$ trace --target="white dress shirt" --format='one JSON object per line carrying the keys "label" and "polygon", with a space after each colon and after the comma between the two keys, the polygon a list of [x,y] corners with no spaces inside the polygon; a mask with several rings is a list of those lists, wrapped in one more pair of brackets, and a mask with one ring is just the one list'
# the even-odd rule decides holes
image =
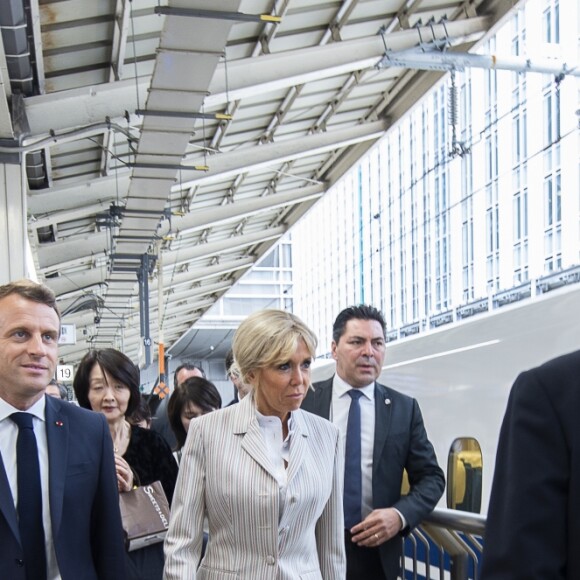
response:
{"label": "white dress shirt", "polygon": [[294,427],[291,414],[288,420],[288,434],[283,441],[282,421],[277,417],[273,416],[265,416],[256,410],[257,419],[266,444],[269,459],[273,468],[273,472],[279,485],[280,491],[280,504],[279,516],[281,519],[283,513],[286,501],[287,481],[287,472],[285,463],[289,463],[291,438]]}
{"label": "white dress shirt", "polygon": [[[357,389],[364,395],[359,398],[361,413],[361,462],[362,484],[362,501],[361,512],[363,520],[373,511],[372,502],[372,484],[375,418],[375,401],[374,392],[375,382]],[[330,412],[330,420],[339,428],[344,448],[346,444],[346,435],[348,416],[352,400],[348,392],[353,388],[335,373],[333,381],[332,400]],[[399,510],[393,508],[398,513],[402,523],[402,530],[407,526],[406,520]]]}
{"label": "white dress shirt", "polygon": [[[363,520],[372,510],[372,477],[375,422],[374,382],[366,386],[356,389],[364,395],[359,398],[361,413],[361,461],[362,483],[362,503],[361,510]],[[335,373],[333,384],[331,411],[330,419],[339,429],[343,445],[345,447],[348,416],[352,400],[348,392],[353,388]]]}
{"label": "white dress shirt", "polygon": [[[47,563],[47,580],[61,580],[53,543],[49,496],[49,471],[48,452],[45,419],[45,397],[43,396],[30,408],[26,412],[33,415],[33,428],[36,439],[39,457],[39,462],[42,492],[43,520],[45,539]],[[9,418],[12,413],[22,412],[0,398],[0,452],[16,508],[18,498],[17,487],[17,471],[16,444],[19,430],[17,425]]]}

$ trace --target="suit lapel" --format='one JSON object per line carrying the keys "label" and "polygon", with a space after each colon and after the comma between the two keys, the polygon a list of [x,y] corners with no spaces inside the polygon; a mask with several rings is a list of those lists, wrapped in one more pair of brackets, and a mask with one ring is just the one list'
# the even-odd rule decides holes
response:
{"label": "suit lapel", "polygon": [[237,416],[234,426],[234,433],[243,435],[242,448],[255,461],[264,469],[273,476],[272,466],[267,452],[264,440],[256,415],[253,393],[249,393],[237,406]]}
{"label": "suit lapel", "polygon": [[290,455],[288,467],[288,487],[291,483],[292,479],[296,476],[300,469],[307,454],[308,436],[308,430],[300,411],[295,411],[293,415],[294,430],[290,446]]}
{"label": "suit lapel", "polygon": [[14,501],[8,480],[6,474],[2,457],[0,456],[0,511],[7,522],[15,538],[19,540],[20,536],[19,532],[17,516]]}
{"label": "suit lapel", "polygon": [[242,447],[252,458],[255,461],[269,473],[273,475],[273,471],[265,446],[264,440],[257,419],[250,424],[242,442]]}
{"label": "suit lapel", "polygon": [[69,436],[69,426],[68,421],[63,415],[62,410],[51,397],[46,397],[46,408],[45,412],[49,467],[49,496],[53,534],[56,538],[61,523],[64,494],[65,476],[67,467]]}
{"label": "suit lapel", "polygon": [[330,412],[332,397],[333,376],[331,378],[318,384],[315,389],[314,394],[315,399],[314,410],[315,414],[316,414],[330,420]]}
{"label": "suit lapel", "polygon": [[373,452],[373,466],[378,466],[382,455],[383,450],[390,432],[391,426],[392,401],[388,393],[388,389],[379,383],[375,383],[375,434]]}

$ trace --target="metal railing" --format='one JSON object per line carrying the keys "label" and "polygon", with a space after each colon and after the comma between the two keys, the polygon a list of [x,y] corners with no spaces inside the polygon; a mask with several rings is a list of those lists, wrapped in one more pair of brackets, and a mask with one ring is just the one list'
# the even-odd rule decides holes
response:
{"label": "metal railing", "polygon": [[435,509],[405,540],[404,546],[406,555],[403,559],[405,574],[400,577],[407,579],[432,578],[456,580],[478,580],[486,517],[481,515],[451,509]]}

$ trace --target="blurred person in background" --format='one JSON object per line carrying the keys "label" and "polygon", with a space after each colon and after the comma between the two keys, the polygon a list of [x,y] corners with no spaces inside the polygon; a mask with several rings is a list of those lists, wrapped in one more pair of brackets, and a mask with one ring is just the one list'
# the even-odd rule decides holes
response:
{"label": "blurred person in background", "polygon": [[251,388],[251,386],[244,383],[241,378],[239,369],[235,362],[232,349],[230,349],[227,354],[225,360],[226,373],[228,377],[234,385],[235,390],[234,397],[228,404],[228,406],[235,404],[245,397]]}
{"label": "blurred person in background", "polygon": [[152,420],[151,410],[150,409],[147,401],[141,394],[137,407],[128,419],[129,423],[146,429],[150,429]]}
{"label": "blurred person in background", "polygon": [[[170,425],[167,411],[168,407],[169,396],[165,396],[161,401],[155,411],[151,427],[155,431],[162,435],[171,449],[175,449],[177,444],[173,431]],[[184,362],[175,369],[174,376],[174,390],[188,378],[197,376],[198,377],[206,378],[205,373],[201,367],[191,362]]]}
{"label": "blurred person in background", "polygon": [[68,393],[67,388],[63,385],[57,382],[56,379],[52,379],[46,389],[46,394],[53,397],[59,398],[63,400],[68,400]]}
{"label": "blurred person in background", "polygon": [[[160,480],[170,504],[173,496],[178,468],[169,446],[159,434],[129,423],[127,419],[137,408],[140,398],[140,370],[126,355],[114,349],[107,348],[99,350],[91,350],[81,360],[74,379],[73,387],[80,406],[104,414],[108,424],[114,450],[118,487],[120,493],[128,492],[135,486],[144,486]],[[127,580],[161,580],[163,568],[163,546],[160,542],[128,553]]]}
{"label": "blurred person in background", "polygon": [[221,397],[215,385],[202,377],[195,376],[187,379],[175,389],[170,397],[167,410],[170,424],[176,439],[175,455],[179,464],[181,460],[182,449],[185,443],[191,420],[221,408]]}

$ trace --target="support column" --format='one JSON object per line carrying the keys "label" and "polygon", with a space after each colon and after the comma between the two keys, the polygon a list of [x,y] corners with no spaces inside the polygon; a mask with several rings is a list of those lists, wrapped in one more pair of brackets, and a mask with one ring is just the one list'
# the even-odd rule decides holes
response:
{"label": "support column", "polygon": [[141,258],[141,265],[138,271],[139,291],[140,317],[140,332],[145,354],[145,368],[149,368],[151,361],[151,349],[152,341],[150,335],[149,304],[149,292],[148,279],[151,262],[149,254],[143,254]]}
{"label": "support column", "polygon": [[29,249],[29,244],[27,236],[27,219],[26,190],[22,166],[18,163],[2,162],[0,166],[0,265],[0,284],[4,284],[10,281],[26,278],[36,279],[35,269]]}

